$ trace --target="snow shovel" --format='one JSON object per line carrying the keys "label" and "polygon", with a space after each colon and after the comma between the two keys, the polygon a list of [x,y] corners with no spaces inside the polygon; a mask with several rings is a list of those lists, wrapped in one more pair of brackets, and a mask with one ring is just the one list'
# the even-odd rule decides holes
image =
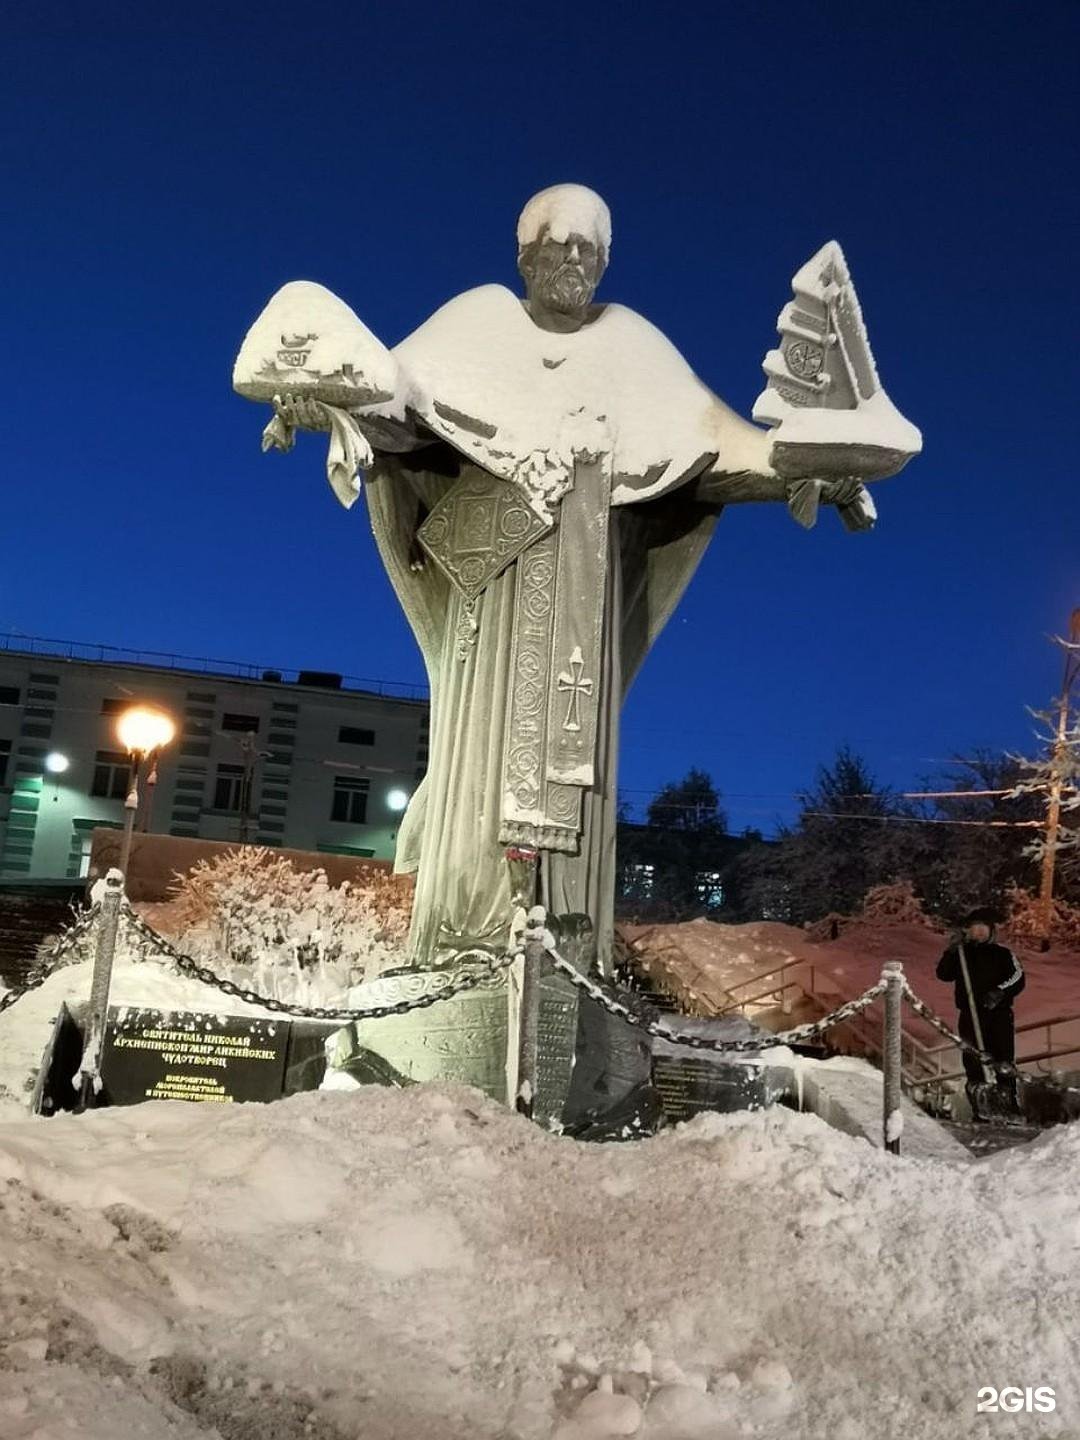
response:
{"label": "snow shovel", "polygon": [[[975,1119],[991,1123],[1014,1120],[1020,1116],[1017,1100],[1000,1086],[994,1071],[989,1062],[979,1059],[985,1080],[981,1083],[968,1084],[968,1093]],[[962,939],[957,946],[961,972],[968,1001],[976,1045],[980,1051],[985,1052],[986,1048],[979,1016],[975,1001],[964,945]]]}

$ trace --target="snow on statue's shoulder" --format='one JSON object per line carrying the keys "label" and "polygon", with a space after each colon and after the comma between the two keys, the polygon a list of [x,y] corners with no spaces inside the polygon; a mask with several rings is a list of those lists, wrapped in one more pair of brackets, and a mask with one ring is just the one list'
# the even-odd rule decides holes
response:
{"label": "snow on statue's shoulder", "polygon": [[[823,474],[845,472],[845,449],[853,447],[862,453],[857,469],[866,479],[868,464],[881,475],[894,473],[922,448],[921,433],[896,409],[881,386],[857,295],[841,247],[833,240],[822,247],[792,278],[793,300],[784,305],[777,322],[781,346],[768,352],[762,365],[769,381],[753,407],[753,418],[774,428],[777,469],[781,469],[786,445],[820,447]],[[805,451],[795,463],[800,473],[806,474]]]}
{"label": "snow on statue's shoulder", "polygon": [[276,292],[248,332],[236,360],[233,373],[233,388],[246,398],[267,403],[283,393],[304,395],[333,405],[355,407],[391,400],[397,387],[397,365],[389,351],[342,300],[317,282],[293,281]]}

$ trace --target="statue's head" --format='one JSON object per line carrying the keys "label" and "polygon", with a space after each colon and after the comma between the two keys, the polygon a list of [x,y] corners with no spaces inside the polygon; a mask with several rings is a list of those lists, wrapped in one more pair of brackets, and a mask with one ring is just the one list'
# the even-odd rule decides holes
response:
{"label": "statue's head", "polygon": [[518,267],[525,282],[530,313],[536,322],[548,328],[572,330],[585,322],[595,291],[607,265],[611,242],[611,221],[607,205],[594,191],[580,185],[564,184],[541,191],[526,204],[517,223]]}

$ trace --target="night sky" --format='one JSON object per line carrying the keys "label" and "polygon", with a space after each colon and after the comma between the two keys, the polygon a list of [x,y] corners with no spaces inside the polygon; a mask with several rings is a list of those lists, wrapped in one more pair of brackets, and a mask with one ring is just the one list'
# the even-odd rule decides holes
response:
{"label": "night sky", "polygon": [[516,287],[514,223],[534,190],[567,179],[596,187],[614,212],[614,255],[599,296],[632,306],[660,326],[714,391],[748,415],[792,272],[830,237],[845,246],[885,387],[924,434],[925,454],[874,492],[882,518],[872,535],[849,536],[831,511],[807,534],[778,506],[729,509],[684,603],[646,666],[625,710],[621,785],[634,801],[697,763],[716,777],[735,825],[769,828],[840,742],[850,742],[883,780],[907,786],[974,746],[1029,748],[1027,705],[1045,704],[1059,681],[1059,658],[1046,639],[1080,602],[1077,442],[1080,4],[714,4],[213,6],[30,4],[6,15],[0,103],[0,249],[4,269],[0,630],[406,681],[422,680],[422,663],[374,552],[362,503],[346,515],[325,484],[323,439],[303,436],[292,456],[259,455],[265,412],[231,393],[231,363],[244,332],[274,290],[291,278],[317,279],[342,296],[383,340],[394,344],[454,293],[492,280]]}

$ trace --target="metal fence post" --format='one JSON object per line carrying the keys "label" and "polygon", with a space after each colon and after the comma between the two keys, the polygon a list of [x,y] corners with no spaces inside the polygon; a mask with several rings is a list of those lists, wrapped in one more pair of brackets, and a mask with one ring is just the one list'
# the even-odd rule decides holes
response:
{"label": "metal fence post", "polygon": [[545,952],[542,942],[535,939],[526,939],[524,948],[519,1037],[518,1082],[515,1104],[516,1110],[527,1118],[532,1118],[535,1104],[538,1069],[538,1037],[541,975]]}
{"label": "metal fence post", "polygon": [[85,1033],[86,1037],[80,1069],[80,1090],[78,1110],[83,1112],[92,1102],[93,1095],[100,1086],[100,1072],[110,984],[124,891],[124,876],[121,870],[113,868],[106,875],[98,922],[93,973]]}
{"label": "metal fence post", "polygon": [[883,1134],[884,1148],[892,1154],[900,1154],[900,1139],[903,1121],[901,1104],[902,1092],[902,1006],[904,975],[901,963],[896,961],[884,964],[882,978],[885,984],[884,1003],[883,1072]]}

